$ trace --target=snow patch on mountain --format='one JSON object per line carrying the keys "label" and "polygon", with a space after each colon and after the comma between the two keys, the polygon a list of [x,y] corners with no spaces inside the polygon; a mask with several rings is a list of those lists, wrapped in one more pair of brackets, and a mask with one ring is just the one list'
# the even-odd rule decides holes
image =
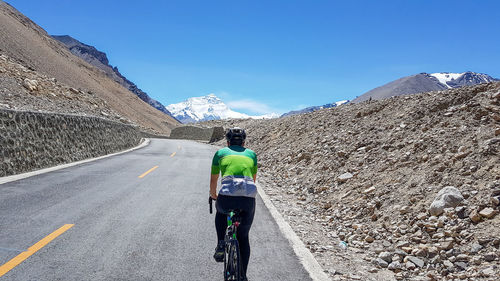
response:
{"label": "snow patch on mountain", "polygon": [[343,100],[335,102],[335,105],[338,106],[345,104],[349,102],[349,100]]}
{"label": "snow patch on mountain", "polygon": [[486,74],[472,72],[468,72],[458,73],[449,73],[445,72],[428,74],[431,76],[435,77],[440,83],[444,85],[448,88],[455,88],[468,85],[484,83],[492,82],[497,80]]}
{"label": "snow patch on mountain", "polygon": [[452,88],[448,83],[461,77],[464,73],[432,73],[430,75],[438,79],[440,83],[448,87],[448,88]]}
{"label": "snow patch on mountain", "polygon": [[259,116],[252,116],[231,110],[221,99],[214,94],[209,94],[209,95],[198,97],[193,97],[183,102],[168,105],[166,108],[174,115],[174,117],[183,123],[189,123],[212,120],[227,119],[245,119],[249,118],[258,119],[266,119],[279,117],[278,115],[273,113]]}
{"label": "snow patch on mountain", "polygon": [[271,113],[267,114],[254,116],[253,115],[248,117],[250,118],[253,119],[271,119],[280,117],[280,115],[276,113]]}

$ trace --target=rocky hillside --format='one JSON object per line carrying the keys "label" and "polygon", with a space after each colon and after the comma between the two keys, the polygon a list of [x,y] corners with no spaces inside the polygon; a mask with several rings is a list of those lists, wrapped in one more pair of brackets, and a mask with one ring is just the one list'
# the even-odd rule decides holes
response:
{"label": "rocky hillside", "polygon": [[369,91],[353,100],[353,103],[359,102],[372,99],[373,100],[383,99],[388,97],[411,94],[442,90],[452,88],[457,88],[465,86],[470,86],[483,83],[493,82],[498,80],[486,74],[477,73],[468,71],[470,72],[458,73],[434,73],[430,74],[426,73],[422,73],[401,78]]}
{"label": "rocky hillside", "polygon": [[111,79],[100,70],[74,55],[61,43],[55,40],[40,27],[5,2],[0,1],[0,52],[28,69],[47,77],[54,78],[59,82],[84,93],[91,92],[107,103],[110,108],[121,116],[155,133],[169,134],[172,127],[179,123],[173,118],[153,108],[131,92]]}
{"label": "rocky hillside", "polygon": [[162,112],[172,117],[172,115],[165,107],[165,106],[156,100],[152,99],[149,95],[137,87],[134,83],[129,80],[119,72],[118,68],[110,65],[106,53],[98,50],[94,47],[83,43],[67,35],[59,36],[52,35],[52,37],[66,45],[73,54],[81,58],[90,64],[104,71],[109,77],[135,94],[142,100]]}
{"label": "rocky hillside", "polygon": [[54,78],[48,77],[28,68],[5,55],[0,55],[0,108],[25,111],[44,112],[54,112],[70,114],[98,116],[111,120],[120,121],[124,123],[133,123],[129,120],[121,116],[107,105],[107,102],[100,98],[90,91],[85,91],[76,89],[59,82]]}
{"label": "rocky hillside", "polygon": [[500,218],[498,214],[500,194],[500,82],[354,104],[274,120],[214,121],[208,123],[227,127],[237,125],[248,130],[248,146],[257,152],[260,164],[259,177],[277,207],[334,280],[441,280],[445,279],[496,280],[500,273]]}

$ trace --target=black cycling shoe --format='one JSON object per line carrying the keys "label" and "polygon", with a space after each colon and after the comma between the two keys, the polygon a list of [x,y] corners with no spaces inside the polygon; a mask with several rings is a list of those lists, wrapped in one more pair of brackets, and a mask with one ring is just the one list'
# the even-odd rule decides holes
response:
{"label": "black cycling shoe", "polygon": [[220,240],[215,250],[214,256],[213,256],[216,262],[223,262],[224,260],[224,248],[225,244],[223,240],[221,242]]}

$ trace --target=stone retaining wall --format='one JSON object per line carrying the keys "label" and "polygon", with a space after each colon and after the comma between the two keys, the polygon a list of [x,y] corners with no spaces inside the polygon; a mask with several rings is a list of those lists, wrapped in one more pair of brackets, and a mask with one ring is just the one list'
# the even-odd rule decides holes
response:
{"label": "stone retaining wall", "polygon": [[100,156],[120,151],[133,147],[139,144],[142,134],[136,127],[96,117],[92,117],[46,113],[41,113],[0,109],[0,177],[21,173],[62,164]]}
{"label": "stone retaining wall", "polygon": [[170,138],[175,139],[205,140],[203,141],[214,142],[223,139],[225,135],[223,127],[216,127],[206,128],[195,126],[183,126],[172,129],[171,133]]}

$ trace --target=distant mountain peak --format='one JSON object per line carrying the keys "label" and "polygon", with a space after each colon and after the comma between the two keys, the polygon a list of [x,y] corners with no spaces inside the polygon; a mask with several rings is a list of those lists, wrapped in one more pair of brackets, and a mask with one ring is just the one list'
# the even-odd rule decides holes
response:
{"label": "distant mountain peak", "polygon": [[168,105],[166,108],[172,113],[175,118],[183,123],[191,123],[212,120],[227,119],[268,118],[279,117],[275,114],[256,116],[251,116],[231,110],[219,97],[212,93],[207,95],[198,97],[191,97],[182,102]]}
{"label": "distant mountain peak", "polygon": [[468,86],[496,81],[498,80],[486,74],[468,71],[460,73],[447,72],[427,73],[421,73],[401,78],[371,90],[353,100],[354,103],[372,99],[377,100],[401,95],[421,93],[424,92],[437,91]]}
{"label": "distant mountain peak", "polygon": [[313,106],[298,110],[291,111],[283,114],[280,116],[283,117],[295,115],[312,112],[323,109],[328,108],[336,107],[347,103],[350,101],[348,100],[343,100],[327,104],[320,106]]}
{"label": "distant mountain peak", "polygon": [[[112,68],[107,57],[106,53],[98,50],[94,47],[83,43],[72,37],[68,35],[53,35],[52,37],[57,40],[61,42],[74,54],[80,57],[86,54],[95,58],[99,61],[104,65]],[[82,59],[86,60],[85,58]]]}

